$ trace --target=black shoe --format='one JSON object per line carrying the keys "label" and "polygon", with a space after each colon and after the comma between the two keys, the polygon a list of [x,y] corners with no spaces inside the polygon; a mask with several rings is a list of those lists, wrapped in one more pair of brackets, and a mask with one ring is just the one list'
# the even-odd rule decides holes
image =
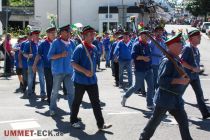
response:
{"label": "black shoe", "polygon": [[[76,122],[82,122],[82,119],[79,117],[77,117]],[[71,120],[70,118],[70,122],[72,123]]]}
{"label": "black shoe", "polygon": [[146,92],[144,91],[139,93],[144,97],[146,97]]}
{"label": "black shoe", "polygon": [[47,97],[47,101],[50,106],[50,99],[48,98]]}
{"label": "black shoe", "polygon": [[119,82],[115,82],[115,86],[118,87],[119,87]]}
{"label": "black shoe", "polygon": [[110,124],[105,124],[101,127],[99,127],[99,130],[102,130],[111,128],[113,126]]}
{"label": "black shoe", "polygon": [[203,118],[204,120],[210,117],[210,113],[206,114],[208,115],[203,116]]}

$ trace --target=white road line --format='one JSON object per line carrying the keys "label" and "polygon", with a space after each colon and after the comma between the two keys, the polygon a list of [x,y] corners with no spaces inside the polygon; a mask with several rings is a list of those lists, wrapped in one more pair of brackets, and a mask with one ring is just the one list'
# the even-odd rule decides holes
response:
{"label": "white road line", "polygon": [[31,118],[33,119],[28,119],[14,120],[4,121],[0,121],[0,124],[10,123],[21,122],[30,121],[34,121],[38,119],[35,119]]}
{"label": "white road line", "polygon": [[45,137],[43,136],[44,137],[34,136],[32,137],[19,137],[19,140],[33,140],[44,139],[48,139],[48,137],[46,135]]}
{"label": "white road line", "polygon": [[33,128],[38,128],[41,126],[35,121],[29,121],[27,122],[20,122],[12,123],[10,124],[13,129],[15,130],[19,130]]}
{"label": "white road line", "polygon": [[106,113],[109,115],[122,115],[135,114],[140,114],[140,112],[113,112],[111,113]]}
{"label": "white road line", "polygon": [[202,81],[210,81],[210,79],[199,79]]}
{"label": "white road line", "polygon": [[0,107],[0,110],[5,109],[6,110],[10,109],[11,110],[17,110],[17,109],[21,110],[25,109],[23,110],[34,110],[34,108],[26,108],[25,106],[22,106],[18,107]]}

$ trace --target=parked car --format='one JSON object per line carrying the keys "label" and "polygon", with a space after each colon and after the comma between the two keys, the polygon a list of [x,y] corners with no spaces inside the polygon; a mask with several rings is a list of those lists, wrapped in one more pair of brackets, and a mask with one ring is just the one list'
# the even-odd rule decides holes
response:
{"label": "parked car", "polygon": [[206,35],[210,36],[210,25],[208,29],[206,29]]}
{"label": "parked car", "polygon": [[210,22],[203,22],[201,26],[200,25],[201,32],[207,33],[206,32],[206,30],[210,28]]}

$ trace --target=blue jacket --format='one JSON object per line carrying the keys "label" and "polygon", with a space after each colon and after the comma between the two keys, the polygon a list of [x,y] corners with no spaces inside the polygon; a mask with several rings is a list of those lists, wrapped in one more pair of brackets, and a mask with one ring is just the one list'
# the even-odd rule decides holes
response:
{"label": "blue jacket", "polygon": [[[57,39],[53,41],[47,56],[51,61],[51,70],[53,75],[60,74],[71,74],[73,73],[73,69],[71,63],[70,64],[71,60],[71,59],[73,51],[72,52],[73,47],[72,45],[74,44],[70,43],[67,46],[66,44],[62,42],[60,38]],[[67,51],[68,53],[67,57],[57,59],[53,60],[52,58],[54,55],[64,53],[62,52]]]}
{"label": "blue jacket", "polygon": [[[22,55],[22,63],[23,69],[27,69],[28,67],[27,58]],[[28,41],[23,41],[20,45],[20,49],[23,53],[25,45],[27,42]]]}
{"label": "blue jacket", "polygon": [[[146,44],[141,43],[139,40],[134,46],[132,52],[132,58],[134,59],[135,69],[136,71],[140,72],[144,72],[150,69],[151,69],[151,45],[150,43]],[[146,62],[142,60],[137,60],[135,59],[139,56],[148,56],[150,57],[150,61],[148,62]]]}
{"label": "blue jacket", "polygon": [[[152,58],[151,56],[152,60],[152,65],[159,65],[162,57],[163,57],[163,53],[161,52],[159,48],[157,48],[155,44],[152,42],[151,43],[151,52],[152,50],[151,54]],[[160,45],[162,48],[166,50],[166,46],[163,40],[161,41],[156,40]]]}
{"label": "blue jacket", "polygon": [[116,41],[111,44],[111,49],[109,55],[109,60],[112,60],[113,62],[114,58],[114,51],[117,45],[118,41]]}
{"label": "blue jacket", "polygon": [[[93,48],[89,50],[88,50],[91,56],[93,63],[94,73],[92,77],[88,77],[84,74],[74,69],[73,76],[72,75],[72,80],[76,83],[86,85],[90,85],[97,84],[96,70],[97,54],[97,48],[95,47]],[[87,56],[84,46],[81,44],[77,46],[74,52],[72,57],[71,62],[74,62],[84,68],[91,71],[91,65],[88,57]]]}
{"label": "blue jacket", "polygon": [[16,58],[14,60],[16,68],[19,68],[19,59],[18,58],[21,46],[21,44],[20,43],[16,43],[13,47],[15,49],[16,49],[14,58]]}
{"label": "blue jacket", "polygon": [[94,40],[92,44],[96,46],[97,50],[97,54],[100,56],[102,53],[102,44],[103,46],[102,42],[98,41],[99,40]]}
{"label": "blue jacket", "polygon": [[117,57],[119,61],[131,61],[132,57],[131,58],[132,44],[130,41],[128,47],[123,41],[119,41],[121,42],[118,42],[117,46],[115,48],[114,53],[114,57]]}
{"label": "blue jacket", "polygon": [[[27,63],[28,61],[28,66],[33,66],[34,61],[36,56],[38,52],[38,45],[40,44],[37,44],[32,41],[27,41],[25,44],[23,51],[24,54],[33,54],[32,58],[28,59],[28,60]],[[37,64],[37,66],[42,66],[42,60],[41,58]]]}
{"label": "blue jacket", "polygon": [[[175,68],[173,63],[165,57],[164,57],[161,62],[159,68],[158,77],[158,81],[159,87],[156,94],[155,95],[154,99],[157,106],[162,107],[168,109],[180,109],[184,107],[184,102],[182,98],[182,94],[183,95],[186,88],[186,86],[184,85],[173,84],[173,86],[171,83],[174,78],[180,78],[180,76],[178,72]],[[172,56],[175,60],[179,67],[182,67],[181,63],[176,59]]]}
{"label": "blue jacket", "polygon": [[109,51],[110,49],[110,43],[111,45],[110,40],[110,38],[104,38],[103,41],[103,43],[105,51]]}
{"label": "blue jacket", "polygon": [[47,40],[43,40],[45,41],[42,41],[38,47],[38,53],[41,57],[43,61],[43,64],[45,68],[51,68],[51,62],[47,57],[50,47],[52,43]]}
{"label": "blue jacket", "polygon": [[[188,44],[186,47],[185,45],[182,53],[181,59],[186,62],[190,65],[194,67],[199,67],[200,65],[200,54],[198,48],[190,47]],[[190,70],[186,68],[185,69],[186,73],[188,74],[191,80],[194,80],[199,78],[199,73],[195,73]]]}

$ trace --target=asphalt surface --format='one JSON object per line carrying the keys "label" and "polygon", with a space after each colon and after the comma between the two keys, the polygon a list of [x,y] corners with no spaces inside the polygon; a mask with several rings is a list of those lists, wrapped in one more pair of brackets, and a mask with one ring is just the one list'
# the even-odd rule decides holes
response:
{"label": "asphalt surface", "polygon": [[[107,69],[97,73],[101,104],[104,118],[106,123],[111,123],[113,127],[103,132],[98,132],[95,119],[87,93],[84,97],[83,102],[80,108],[79,117],[81,117],[84,124],[83,129],[75,129],[70,126],[70,110],[61,90],[58,105],[59,109],[57,115],[53,117],[49,117],[49,108],[46,102],[41,102],[40,98],[30,100],[21,98],[23,94],[19,93],[14,93],[15,89],[19,86],[17,75],[7,79],[3,77],[0,78],[0,140],[34,140],[38,139],[45,140],[117,140],[137,140],[140,134],[148,121],[149,118],[152,114],[152,112],[146,108],[146,101],[144,97],[134,94],[129,98],[126,104],[126,107],[122,107],[120,103],[122,95],[124,91],[114,86],[114,79],[111,73],[111,69]],[[202,117],[196,105],[195,95],[190,86],[184,94],[185,103],[186,101],[185,108],[189,119],[190,131],[194,140],[210,140],[210,119],[206,120],[202,120]],[[210,75],[209,77],[210,69],[210,54],[209,56],[210,48],[210,41],[205,34],[202,38],[200,47],[201,59],[201,63],[205,66],[205,70],[204,74],[200,76],[205,98],[210,99]],[[160,124],[151,140],[179,140],[181,139],[178,126],[173,117],[167,114],[166,118]],[[15,136],[6,136],[8,132],[14,130],[32,130],[37,135],[27,137]],[[167,30],[183,28],[189,28],[189,26],[171,26],[166,26]],[[58,136],[51,136],[51,133],[46,136],[44,131],[52,131],[52,135],[60,135]],[[39,95],[39,83],[36,86],[36,94]],[[209,111],[210,109],[210,100],[206,100]],[[37,136],[41,131],[44,135],[41,136]],[[0,62],[1,66],[4,62]],[[104,66],[104,61],[101,65]],[[1,68],[0,72],[2,72]]]}

